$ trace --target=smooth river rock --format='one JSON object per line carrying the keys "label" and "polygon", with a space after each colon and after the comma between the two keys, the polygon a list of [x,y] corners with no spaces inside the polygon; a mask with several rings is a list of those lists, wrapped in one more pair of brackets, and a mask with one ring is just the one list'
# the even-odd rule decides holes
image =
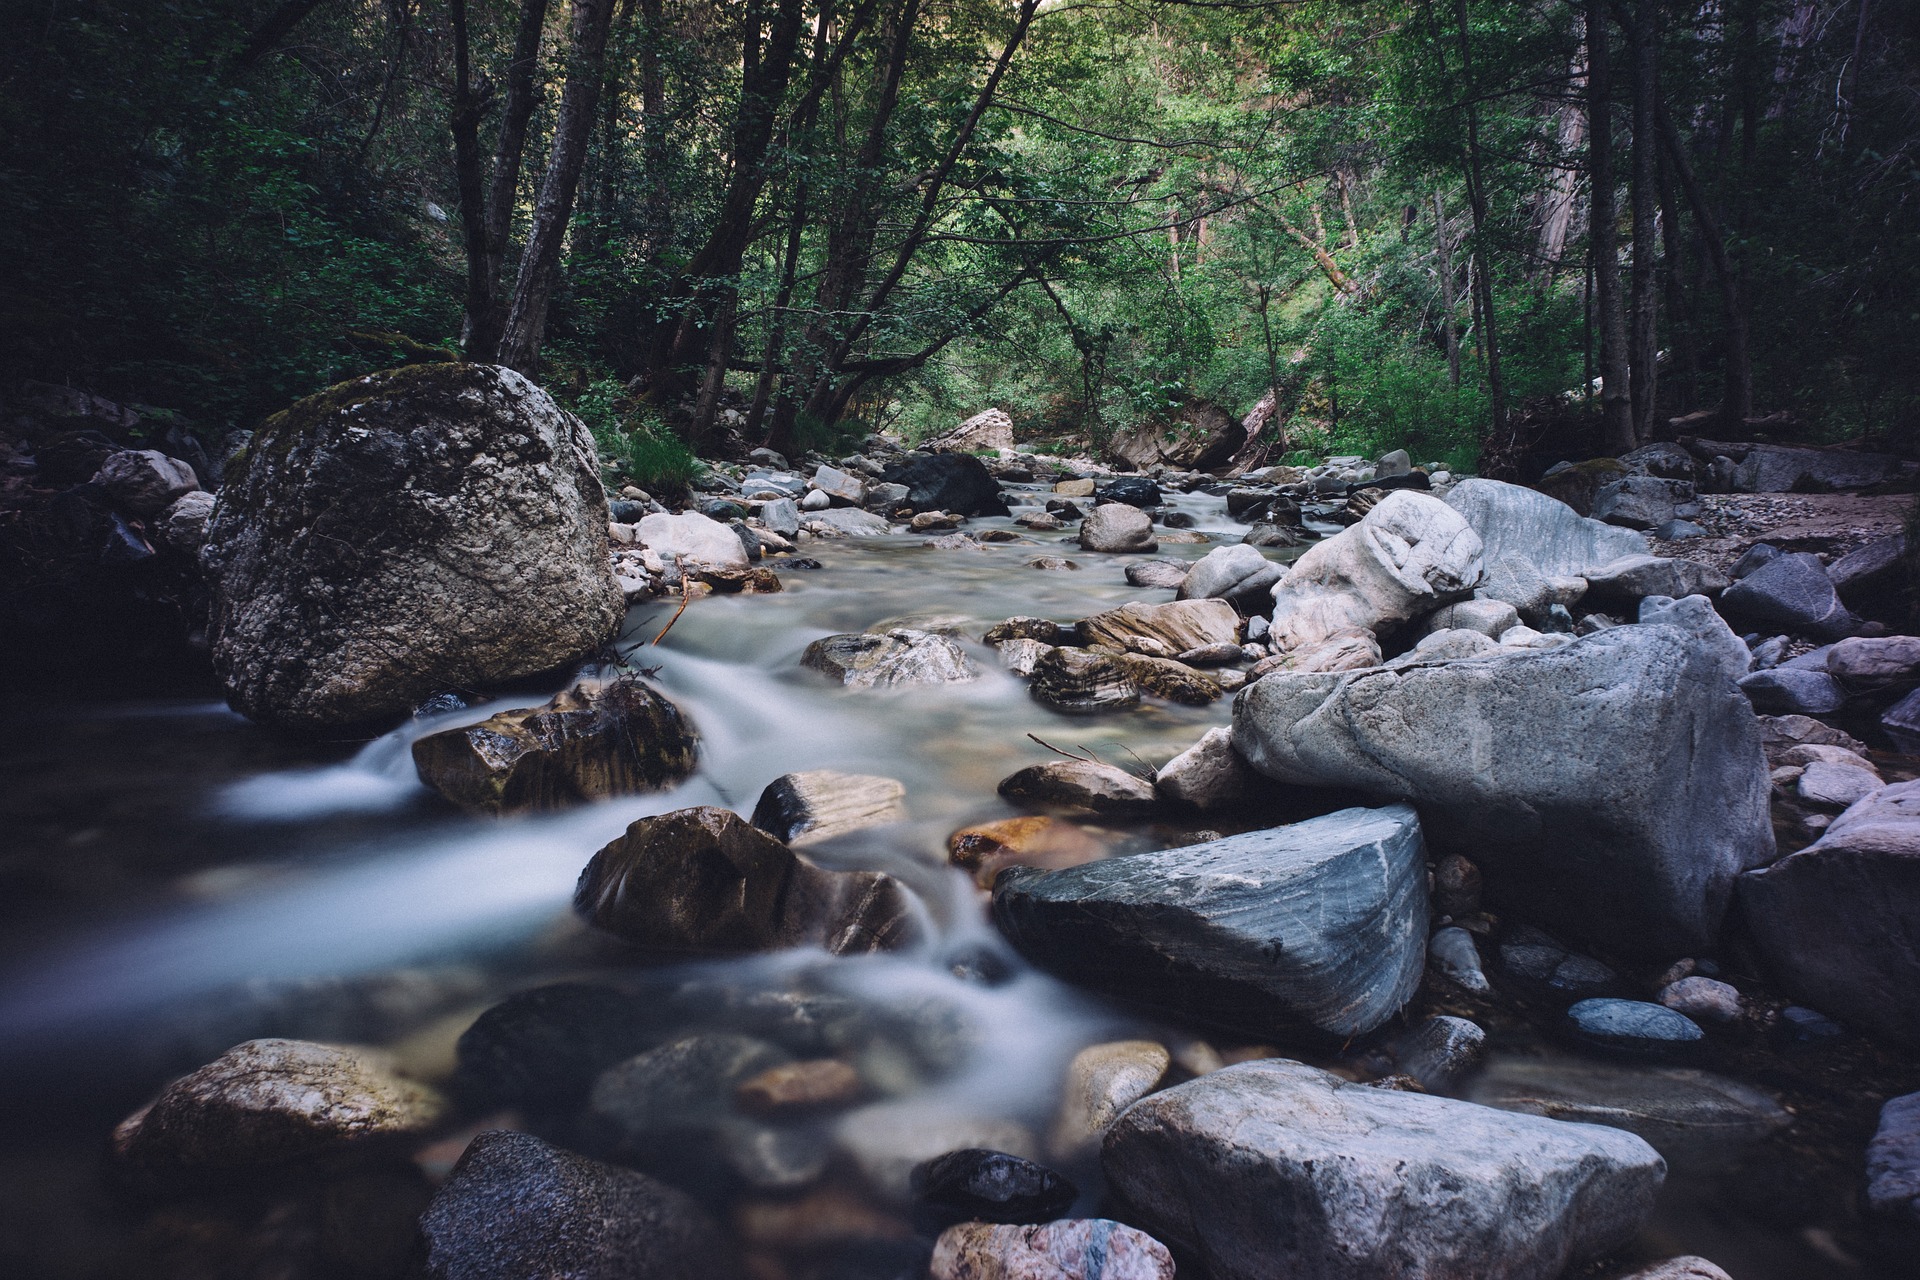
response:
{"label": "smooth river rock", "polygon": [[727,809],[697,807],[635,821],[624,834],[597,852],[582,872],[574,896],[574,908],[587,922],[645,950],[689,954],[735,954],[801,946],[819,946],[836,955],[890,950],[907,943],[917,934],[916,909],[910,893],[884,872],[824,870]]}
{"label": "smooth river rock", "polygon": [[1121,768],[1090,760],[1060,759],[1026,767],[1005,778],[997,787],[1000,795],[1012,803],[1031,808],[1063,808],[1116,816],[1136,816],[1150,812],[1158,805],[1153,783]]}
{"label": "smooth river rock", "polygon": [[437,692],[484,687],[552,670],[593,651],[613,634],[626,608],[607,553],[608,514],[592,440],[584,425],[523,376],[491,365],[429,364],[390,370],[338,385],[268,419],[229,468],[201,558],[213,588],[212,657],[231,704],[250,719],[313,732],[394,721]]}
{"label": "smooth river rock", "polygon": [[800,664],[839,679],[848,688],[886,688],[900,685],[954,683],[978,679],[980,669],[954,641],[940,634],[908,628],[895,628],[882,634],[869,632],[832,635],[812,642],[803,653]]}
{"label": "smooth river rock", "polygon": [[619,795],[666,789],[683,780],[696,766],[698,737],[690,721],[675,704],[636,676],[605,682],[581,682],[538,707],[503,712],[477,724],[425,736],[414,741],[410,752],[421,780],[454,803],[486,813],[556,809]]}
{"label": "smooth river rock", "polygon": [[796,848],[819,843],[859,830],[906,821],[905,786],[895,779],[880,776],[851,774],[830,770],[815,770],[784,774],[764,788],[751,817],[753,825]]}
{"label": "smooth river rock", "polygon": [[1339,1039],[1372,1031],[1406,1003],[1418,985],[1424,962],[1428,911],[1423,841],[1412,808],[1398,805],[1382,809],[1350,809],[1296,824],[1163,851],[1135,854],[1053,872],[1012,867],[995,881],[992,918],[1016,948],[1036,964],[1059,976],[1149,1009],[1262,1037],[1284,1035]]}
{"label": "smooth river rock", "polygon": [[1268,591],[1286,573],[1286,566],[1268,559],[1256,548],[1243,543],[1223,546],[1213,549],[1195,563],[1179,584],[1176,596],[1180,600],[1213,598],[1230,599],[1255,596]]}
{"label": "smooth river rock", "polygon": [[1721,594],[1721,609],[1750,624],[1782,628],[1823,640],[1837,640],[1857,633],[1861,621],[1842,604],[1822,562],[1811,552],[1781,554],[1740,579]]}
{"label": "smooth river rock", "polygon": [[1493,480],[1472,478],[1455,485],[1445,500],[1481,538],[1488,561],[1516,553],[1531,561],[1545,575],[1583,577],[1623,557],[1648,555],[1649,546],[1643,534],[1584,517],[1562,501],[1532,489]]}
{"label": "smooth river rock", "polygon": [[1085,619],[1078,624],[1079,633],[1088,645],[1101,645],[1153,657],[1170,658],[1191,650],[1215,644],[1238,644],[1242,622],[1231,605],[1220,599],[1191,599],[1158,604],[1132,602]]}
{"label": "smooth river rock", "polygon": [[1158,547],[1150,516],[1138,508],[1122,502],[1105,502],[1093,508],[1082,520],[1078,536],[1079,546],[1088,551],[1105,552],[1140,553],[1156,551]]}
{"label": "smooth river rock", "polygon": [[523,1277],[564,1277],[568,1280],[725,1280],[740,1274],[730,1247],[704,1211],[689,1197],[638,1172],[605,1164],[552,1146],[528,1134],[493,1129],[473,1139],[421,1219],[420,1230],[426,1246],[425,1269],[432,1280],[506,1280]]}
{"label": "smooth river rock", "polygon": [[1042,1225],[1018,1226],[974,1222],[957,1224],[940,1235],[929,1266],[930,1280],[1173,1280],[1176,1266],[1166,1247],[1142,1231],[1107,1219],[1056,1220]]}
{"label": "smooth river rock", "polygon": [[1160,1238],[1192,1251],[1215,1280],[1399,1280],[1410,1276],[1551,1280],[1569,1267],[1628,1243],[1649,1215],[1665,1174],[1665,1163],[1645,1141],[1621,1130],[1507,1113],[1452,1099],[1367,1087],[1299,1063],[1270,1059],[1232,1066],[1144,1099],[1122,1114],[1104,1140],[1102,1169],[1136,1221]]}
{"label": "smooth river rock", "polygon": [[1008,1224],[1042,1223],[1062,1216],[1079,1194],[1071,1181],[1044,1165],[1009,1153],[969,1147],[947,1153],[914,1167],[909,1178],[918,1218],[938,1229],[966,1220]]}
{"label": "smooth river rock", "polygon": [[1609,629],[1552,650],[1506,650],[1462,661],[1335,674],[1273,674],[1251,685],[1235,699],[1233,745],[1257,772],[1285,784],[1353,788],[1375,796],[1413,802],[1437,848],[1464,853],[1483,868],[1489,896],[1613,948],[1668,957],[1704,948],[1716,935],[1736,875],[1773,857],[1768,775],[1752,708],[1725,678],[1721,658],[1677,627],[1637,626]]}
{"label": "smooth river rock", "polygon": [[1304,552],[1273,588],[1272,643],[1277,650],[1295,649],[1353,630],[1385,632],[1450,602],[1469,597],[1482,576],[1482,542],[1461,516],[1441,500],[1408,489],[1391,492],[1354,525]]}
{"label": "smooth river rock", "polygon": [[1911,1047],[1920,1045],[1920,780],[1883,786],[1839,815],[1815,844],[1741,878],[1741,909],[1762,957],[1789,994],[1823,1012]]}

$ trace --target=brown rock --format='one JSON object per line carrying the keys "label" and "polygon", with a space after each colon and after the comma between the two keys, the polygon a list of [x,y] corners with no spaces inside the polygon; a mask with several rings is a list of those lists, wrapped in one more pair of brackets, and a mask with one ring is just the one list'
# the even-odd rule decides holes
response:
{"label": "brown rock", "polygon": [[739,1084],[735,1090],[735,1100],[742,1109],[755,1115],[781,1115],[849,1104],[859,1100],[866,1087],[856,1068],[837,1059],[813,1059],[772,1067]]}
{"label": "brown rock", "polygon": [[750,819],[755,826],[797,848],[817,844],[857,830],[904,821],[908,815],[903,801],[906,788],[895,779],[870,775],[854,775],[827,769],[786,774],[769,784],[761,796]]}
{"label": "brown rock", "polygon": [[999,794],[1012,803],[1030,807],[1079,809],[1108,815],[1135,816],[1151,812],[1158,804],[1152,783],[1115,766],[1080,759],[1061,759],[1023,768],[999,783]]}
{"label": "brown rock", "polygon": [[1107,855],[1105,846],[1078,824],[1051,817],[1035,815],[1012,818],[968,827],[951,834],[948,844],[950,862],[973,873],[976,884],[989,889],[996,875],[1007,866],[1019,865],[1051,870],[1084,864]]}
{"label": "brown rock", "polygon": [[1090,1151],[1121,1111],[1159,1086],[1172,1061],[1166,1046],[1152,1040],[1129,1040],[1087,1046],[1075,1055],[1068,1067],[1061,1110],[1049,1135],[1049,1154],[1058,1160],[1068,1160]]}
{"label": "brown rock", "polygon": [[826,871],[727,810],[703,806],[642,819],[594,855],[582,874],[574,898],[575,910],[592,924],[644,949],[673,953],[739,954],[807,945],[819,946],[836,955],[893,950],[918,934],[911,894],[891,876],[873,871]]}
{"label": "brown rock", "polygon": [[581,682],[539,707],[503,712],[478,724],[421,737],[412,745],[412,755],[421,780],[455,803],[487,813],[556,809],[591,800],[668,788],[691,773],[696,764],[697,734],[680,708],[638,678],[624,677],[605,684]]}
{"label": "brown rock", "polygon": [[1132,602],[1081,621],[1079,630],[1088,645],[1101,645],[1151,656],[1169,656],[1210,645],[1239,643],[1240,620],[1233,607],[1224,600],[1208,599],[1151,604]]}
{"label": "brown rock", "polygon": [[1034,700],[1057,710],[1074,713],[1097,713],[1136,705],[1140,696],[1140,686],[1113,656],[1063,646],[1050,649],[1036,658],[1030,672],[1029,694]]}
{"label": "brown rock", "polygon": [[1115,659],[1121,669],[1144,691],[1186,705],[1207,705],[1221,697],[1222,689],[1218,681],[1174,659],[1133,654],[1127,654]]}

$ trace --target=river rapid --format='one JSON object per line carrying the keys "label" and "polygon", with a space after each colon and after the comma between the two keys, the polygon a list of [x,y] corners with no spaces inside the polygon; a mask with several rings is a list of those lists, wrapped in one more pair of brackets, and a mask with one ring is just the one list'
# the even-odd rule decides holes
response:
{"label": "river rapid", "polygon": [[[916,535],[805,544],[818,569],[779,568],[784,593],[701,597],[652,645],[677,603],[672,597],[630,609],[619,650],[687,711],[701,735],[699,770],[677,789],[551,814],[488,820],[459,813],[416,781],[408,747],[418,736],[544,700],[555,688],[531,688],[486,704],[415,720],[370,743],[300,743],[274,738],[214,702],[85,702],[50,697],[12,708],[5,737],[0,976],[0,1269],[26,1278],[204,1275],[178,1225],[157,1232],[147,1208],[114,1196],[101,1172],[107,1130],[162,1083],[247,1038],[275,1035],[381,1045],[415,1073],[445,1076],[458,1031],[511,990],[591,976],[653,994],[692,1029],[760,993],[801,989],[851,998],[914,1026],[908,1045],[945,1037],[945,1049],[869,1065],[907,1126],[922,1116],[961,1115],[1047,1131],[1067,1059],[1091,1042],[1148,1034],[1186,1051],[1196,1034],[1143,1021],[1028,968],[992,934],[980,889],[945,859],[951,831],[1015,813],[994,791],[1000,779],[1060,748],[1128,767],[1157,766],[1230,717],[1230,698],[1200,709],[1151,700],[1120,714],[1076,719],[1042,708],[978,638],[993,622],[1024,613],[1070,622],[1130,600],[1166,597],[1125,583],[1127,557],[1082,553],[1067,533],[1028,533],[1002,518],[970,522],[968,529],[1011,528],[1025,540],[968,550],[934,549]],[[699,804],[748,812],[776,776],[811,768],[884,775],[905,783],[910,822],[841,839],[816,853],[825,865],[890,871],[925,901],[932,941],[909,955],[833,960],[816,953],[649,967],[574,921],[568,901],[586,859],[637,818]],[[1722,1209],[1711,1181],[1675,1175],[1647,1243],[1650,1256],[1701,1252],[1741,1279],[1862,1275],[1805,1233],[1773,1229]],[[811,640],[903,620],[955,632],[984,673],[973,683],[847,691],[797,662]],[[370,1274],[268,1247],[257,1204],[235,1205],[220,1228],[255,1241],[252,1264],[222,1275],[324,1276]],[[1118,853],[1191,842],[1194,829],[1139,824],[1096,832]],[[1239,540],[1219,498],[1184,494],[1169,501],[1223,541]],[[1100,1204],[1097,1167],[1074,1165],[1085,1212]],[[1027,560],[1065,554],[1078,570],[1040,570]],[[1170,544],[1159,555],[1191,561],[1209,548]],[[1761,1150],[1754,1161],[1792,1160],[1790,1150]]]}

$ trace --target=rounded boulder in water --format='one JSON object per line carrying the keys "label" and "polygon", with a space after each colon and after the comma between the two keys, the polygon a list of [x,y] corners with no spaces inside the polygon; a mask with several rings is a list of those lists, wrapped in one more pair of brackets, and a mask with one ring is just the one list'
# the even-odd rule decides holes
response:
{"label": "rounded boulder in water", "polygon": [[1644,1058],[1668,1058],[1685,1055],[1705,1038],[1702,1029],[1687,1016],[1653,1003],[1612,998],[1596,998],[1579,1001],[1568,1010],[1567,1020],[1572,1036],[1588,1045],[1622,1056]]}
{"label": "rounded boulder in water", "polygon": [[1068,1211],[1079,1192],[1072,1182],[1048,1167],[1006,1152],[974,1148],[951,1151],[913,1168],[910,1181],[917,1219],[935,1229],[969,1220],[1008,1224],[1047,1223]]}

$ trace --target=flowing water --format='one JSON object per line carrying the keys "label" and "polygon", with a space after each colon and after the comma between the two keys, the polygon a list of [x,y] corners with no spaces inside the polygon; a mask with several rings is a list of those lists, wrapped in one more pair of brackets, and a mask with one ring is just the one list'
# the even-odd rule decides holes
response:
{"label": "flowing water", "polygon": [[[959,1047],[893,1073],[899,1124],[932,1114],[1016,1121],[1044,1135],[1066,1060],[1083,1045],[1132,1033],[1182,1040],[1178,1028],[1153,1027],[1027,968],[995,942],[972,881],[945,863],[945,839],[957,826],[1011,815],[994,786],[1014,769],[1051,757],[1042,742],[1123,765],[1161,763],[1228,716],[1228,701],[1198,709],[1156,703],[1116,715],[1072,719],[1041,708],[976,639],[989,624],[1019,613],[1070,621],[1132,599],[1163,597],[1125,584],[1125,557],[1083,554],[1061,533],[970,551],[927,548],[919,536],[809,544],[821,568],[781,570],[785,593],[696,600],[658,646],[646,644],[672,616],[672,600],[631,609],[620,648],[690,714],[702,737],[699,771],[671,792],[608,801],[560,814],[486,819],[456,813],[415,780],[408,746],[415,737],[546,698],[551,688],[412,722],[370,744],[287,744],[212,703],[37,704],[16,709],[6,735],[0,965],[0,1268],[40,1277],[195,1274],[150,1263],[151,1225],[104,1189],[99,1158],[106,1129],[160,1083],[250,1036],[279,1035],[388,1044],[404,1063],[444,1068],[454,1033],[509,990],[592,974],[659,992],[710,992],[716,1004],[798,985],[918,1019],[933,1008]],[[830,961],[815,953],[649,969],[572,922],[568,898],[586,859],[638,817],[704,803],[750,812],[763,787],[784,772],[828,768],[903,781],[911,821],[838,841],[819,856],[831,865],[889,870],[926,901],[933,941],[910,955]],[[956,628],[984,673],[973,683],[848,691],[797,664],[810,640],[900,619]],[[1857,1275],[1801,1236],[1726,1216],[1710,1195],[1677,1179],[1658,1227],[1658,1247],[1708,1253],[1740,1277]],[[1142,825],[1101,833],[1119,851],[1191,841],[1192,832]],[[1202,528],[1239,536],[1217,498],[1175,498]],[[1078,570],[1036,570],[1025,563],[1042,552],[1075,558]],[[1097,1171],[1078,1164],[1084,1212],[1097,1206]],[[1167,546],[1163,556],[1195,559],[1206,546]]]}

